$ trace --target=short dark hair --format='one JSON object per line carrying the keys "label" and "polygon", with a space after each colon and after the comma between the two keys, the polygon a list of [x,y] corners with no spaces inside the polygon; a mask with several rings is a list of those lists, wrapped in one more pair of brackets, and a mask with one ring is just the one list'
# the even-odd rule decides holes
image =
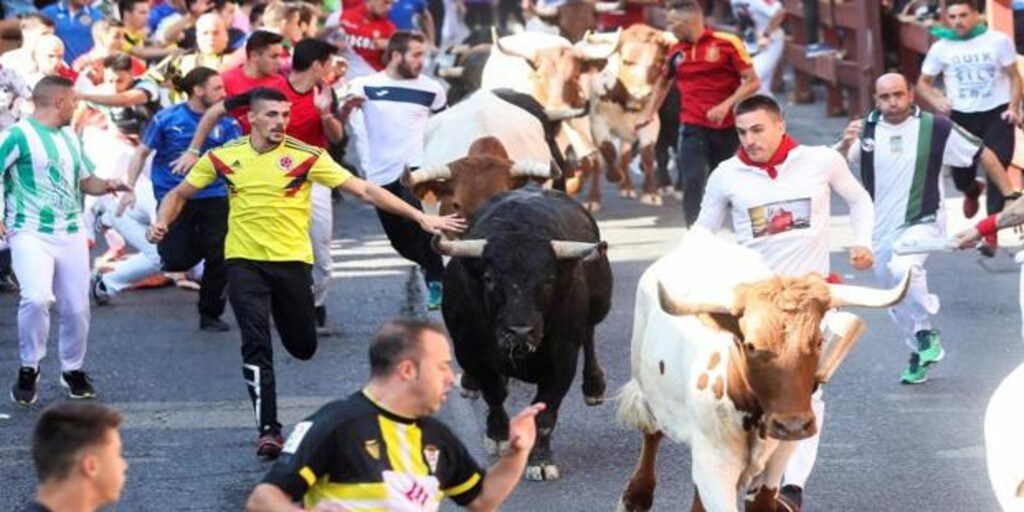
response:
{"label": "short dark hair", "polygon": [[204,86],[210,78],[219,74],[217,71],[207,67],[200,66],[193,69],[176,81],[175,85],[177,89],[191,96],[195,87]]}
{"label": "short dark hair", "polygon": [[99,404],[78,402],[63,402],[45,409],[37,422],[32,437],[31,452],[40,482],[63,480],[69,475],[81,450],[106,442],[108,431],[115,429],[122,423],[123,418],[116,410]]}
{"label": "short dark hair", "polygon": [[292,66],[293,70],[299,72],[307,70],[316,62],[323,63],[330,60],[338,51],[337,46],[322,40],[307,38],[301,40],[293,47],[292,54]]}
{"label": "short dark hair", "polygon": [[255,30],[249,37],[245,46],[246,56],[261,52],[270,47],[277,44],[282,44],[284,40],[283,35],[265,30]]}
{"label": "short dark hair", "polygon": [[947,11],[952,7],[958,5],[962,5],[967,6],[973,11],[977,12],[981,12],[977,0],[947,0],[945,3],[945,7]]}
{"label": "short dark hair", "polygon": [[418,31],[400,30],[393,33],[388,41],[385,52],[385,60],[390,61],[392,53],[396,52],[403,54],[407,52],[412,41],[416,41],[425,44],[426,38],[424,34]]}
{"label": "short dark hair", "polygon": [[248,92],[250,109],[255,110],[258,103],[269,101],[285,102],[289,101],[286,95],[282,92],[278,90],[265,87],[257,87]]}
{"label": "short dark hair", "polygon": [[115,53],[104,58],[103,65],[106,68],[116,72],[131,72],[133,65],[132,57],[124,53]]}
{"label": "short dark hair", "polygon": [[131,12],[134,8],[136,4],[142,4],[140,3],[150,4],[150,0],[118,0],[118,11],[122,19],[123,19],[126,13]]}
{"label": "short dark hair", "polygon": [[53,95],[57,89],[72,89],[74,84],[70,79],[59,76],[44,76],[34,87],[32,91],[32,99],[35,104],[40,105],[49,105]]}
{"label": "short dark hair", "polygon": [[390,373],[398,363],[404,359],[417,356],[420,350],[424,332],[434,332],[445,336],[444,328],[440,325],[429,320],[414,318],[400,318],[387,323],[376,334],[370,344],[369,353],[371,377],[377,377],[384,376]]}
{"label": "short dark hair", "polygon": [[758,110],[763,110],[772,114],[781,119],[784,116],[781,108],[777,101],[769,96],[759,94],[748,97],[740,101],[734,108],[734,115],[738,116]]}
{"label": "short dark hair", "polygon": [[666,5],[666,10],[673,11],[671,10],[702,14],[705,12],[704,11],[700,3],[695,0],[669,0]]}
{"label": "short dark hair", "polygon": [[262,17],[266,9],[267,5],[266,3],[257,3],[251,7],[249,18],[250,24],[254,27],[256,27],[262,19]]}

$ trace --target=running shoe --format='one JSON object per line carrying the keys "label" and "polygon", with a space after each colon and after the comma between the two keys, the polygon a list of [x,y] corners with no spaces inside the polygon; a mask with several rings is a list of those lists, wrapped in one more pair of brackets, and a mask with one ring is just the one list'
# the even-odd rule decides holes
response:
{"label": "running shoe", "polygon": [[940,361],[944,358],[945,352],[941,344],[939,330],[931,329],[933,330],[924,330],[918,331],[915,335],[917,339],[921,365],[925,367],[928,367]]}
{"label": "running shoe", "polygon": [[230,325],[216,317],[205,315],[200,315],[200,330],[211,332],[224,332],[230,330]]}
{"label": "running shoe", "polygon": [[100,306],[110,304],[112,295],[107,288],[103,281],[103,275],[97,271],[93,273],[90,286],[90,296],[94,305]]}
{"label": "running shoe", "polygon": [[431,281],[427,283],[428,295],[426,308],[430,311],[437,310],[441,308],[443,296],[443,287],[441,281]]}
{"label": "running shoe", "polygon": [[17,405],[29,406],[37,400],[38,391],[39,371],[29,367],[22,367],[19,369],[17,381],[11,389],[11,398]]}
{"label": "running shoe", "polygon": [[256,452],[258,457],[269,459],[275,459],[279,457],[283,448],[284,440],[280,433],[276,432],[270,432],[263,435],[258,439]]}
{"label": "running shoe", "polygon": [[964,192],[964,200],[963,198],[962,208],[965,218],[970,219],[974,217],[979,210],[980,206],[979,198],[986,188],[986,184],[983,182],[975,180],[973,190]]}
{"label": "running shoe", "polygon": [[74,370],[76,371],[63,372],[61,376],[61,383],[66,390],[69,398],[76,399],[91,399],[97,397],[90,378],[87,373],[81,370]]}
{"label": "running shoe", "polygon": [[912,353],[908,365],[901,374],[901,383],[906,384],[919,384],[927,381],[927,368],[920,363],[921,359],[919,353]]}

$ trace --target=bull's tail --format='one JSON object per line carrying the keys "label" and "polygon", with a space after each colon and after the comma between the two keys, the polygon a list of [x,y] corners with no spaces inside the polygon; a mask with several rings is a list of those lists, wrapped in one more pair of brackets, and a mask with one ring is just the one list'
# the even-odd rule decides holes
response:
{"label": "bull's tail", "polygon": [[625,426],[635,428],[645,433],[652,434],[660,430],[654,416],[644,398],[643,392],[638,381],[634,378],[629,381],[619,392],[615,398],[618,402],[617,417],[618,422]]}

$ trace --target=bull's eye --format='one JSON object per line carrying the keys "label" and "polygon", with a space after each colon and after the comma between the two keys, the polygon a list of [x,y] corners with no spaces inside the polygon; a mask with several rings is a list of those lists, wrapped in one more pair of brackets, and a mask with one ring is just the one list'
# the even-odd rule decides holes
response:
{"label": "bull's eye", "polygon": [[747,351],[753,352],[757,350],[754,344],[750,342],[746,342],[745,345],[744,345]]}
{"label": "bull's eye", "polygon": [[483,276],[483,281],[486,287],[491,288],[495,287],[494,286],[494,282],[493,278],[489,273],[485,273]]}

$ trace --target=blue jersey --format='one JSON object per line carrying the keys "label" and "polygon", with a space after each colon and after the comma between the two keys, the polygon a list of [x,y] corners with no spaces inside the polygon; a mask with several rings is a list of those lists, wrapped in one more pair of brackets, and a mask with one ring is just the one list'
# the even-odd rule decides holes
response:
{"label": "blue jersey", "polygon": [[55,34],[61,39],[65,46],[65,61],[70,63],[93,47],[93,41],[91,33],[91,28],[94,23],[104,18],[103,13],[95,8],[88,6],[82,8],[74,12],[71,11],[66,0],[44,7],[41,12],[49,17],[55,23]]}
{"label": "blue jersey", "polygon": [[[171,163],[183,154],[188,148],[202,115],[191,110],[186,103],[179,103],[158,113],[148,127],[143,137],[142,143],[155,152],[152,165],[151,176],[155,198],[159,201],[185,178],[171,172]],[[229,117],[223,117],[209,134],[201,148],[202,152],[219,146],[242,135],[241,128],[235,119]],[[193,198],[225,197],[227,192],[223,180],[219,177],[213,184],[199,191]]]}
{"label": "blue jersey", "polygon": [[427,8],[426,0],[396,0],[390,11],[390,18],[398,30],[419,30],[415,23],[415,16],[424,13]]}

